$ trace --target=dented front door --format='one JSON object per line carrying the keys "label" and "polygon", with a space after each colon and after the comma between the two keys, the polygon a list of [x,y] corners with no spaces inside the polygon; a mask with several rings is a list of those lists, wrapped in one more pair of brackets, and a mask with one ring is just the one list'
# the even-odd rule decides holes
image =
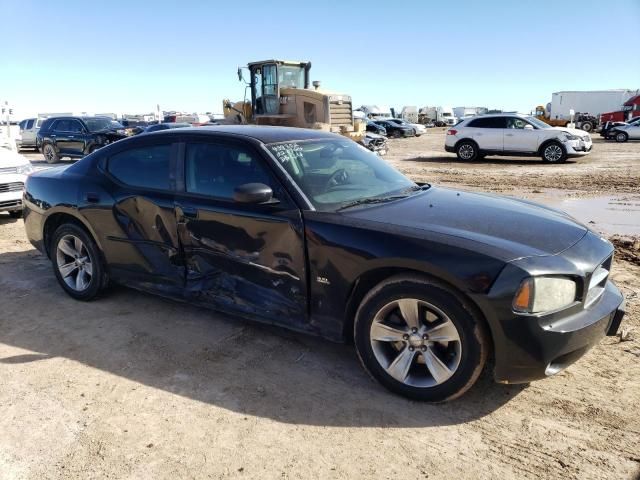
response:
{"label": "dented front door", "polygon": [[[185,145],[184,192],[177,195],[176,206],[179,238],[183,249],[186,267],[186,296],[191,301],[207,304],[219,309],[243,314],[305,330],[307,317],[307,299],[302,214],[266,169],[261,170],[263,160],[255,152],[239,147],[199,143]],[[249,205],[234,202],[231,195],[235,185],[252,182],[269,183],[278,201],[268,205]]]}

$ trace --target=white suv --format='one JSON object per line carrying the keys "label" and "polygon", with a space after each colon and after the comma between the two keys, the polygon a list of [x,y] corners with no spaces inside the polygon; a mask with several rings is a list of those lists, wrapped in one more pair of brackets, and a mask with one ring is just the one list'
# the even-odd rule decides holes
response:
{"label": "white suv", "polygon": [[567,158],[587,155],[592,147],[592,141],[589,134],[581,130],[562,127],[552,127],[534,117],[517,114],[492,114],[473,117],[460,122],[446,132],[445,151],[456,153],[460,160],[472,161],[488,155],[527,156],[541,156],[544,162],[564,162]]}

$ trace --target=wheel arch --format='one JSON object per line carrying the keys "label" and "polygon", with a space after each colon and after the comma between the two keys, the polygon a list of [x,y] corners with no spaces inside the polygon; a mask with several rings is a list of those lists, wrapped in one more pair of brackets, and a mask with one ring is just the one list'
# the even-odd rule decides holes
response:
{"label": "wheel arch", "polygon": [[459,146],[462,142],[469,142],[474,144],[479,154],[481,153],[481,150],[478,144],[473,138],[466,137],[459,140],[455,143],[454,148],[457,152],[457,150]]}
{"label": "wheel arch", "polygon": [[556,138],[551,138],[544,141],[543,141],[538,149],[538,155],[543,155],[544,150],[549,144],[553,143],[558,144],[564,153],[566,155],[567,155],[567,151],[565,147],[561,141]]}
{"label": "wheel arch", "polygon": [[54,233],[59,226],[66,223],[71,223],[76,225],[83,229],[94,241],[98,247],[101,255],[104,256],[103,250],[99,240],[91,227],[86,220],[67,211],[58,211],[48,215],[43,226],[43,243],[47,256],[50,257],[50,244]]}
{"label": "wheel arch", "polygon": [[494,349],[494,341],[493,330],[483,311],[473,299],[457,286],[432,274],[421,270],[402,267],[382,267],[364,272],[354,281],[347,301],[343,323],[343,338],[348,343],[353,343],[353,332],[356,313],[362,301],[368,292],[383,282],[397,276],[413,276],[439,284],[445,287],[460,300],[463,305],[471,310],[472,315],[481,322],[487,334],[490,359],[493,355]]}

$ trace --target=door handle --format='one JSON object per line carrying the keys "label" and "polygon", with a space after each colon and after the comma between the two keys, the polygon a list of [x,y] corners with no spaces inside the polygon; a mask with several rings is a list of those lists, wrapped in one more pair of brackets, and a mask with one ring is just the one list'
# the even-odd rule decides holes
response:
{"label": "door handle", "polygon": [[180,209],[182,217],[194,219],[198,217],[197,216],[198,212],[196,208],[190,206],[178,205],[179,210]]}
{"label": "door handle", "polygon": [[508,134],[505,134],[505,136],[510,136],[510,137],[514,135],[510,133],[506,133]]}
{"label": "door handle", "polygon": [[91,192],[87,193],[85,198],[87,202],[92,203],[98,203],[100,200],[100,198],[98,194],[96,193]]}

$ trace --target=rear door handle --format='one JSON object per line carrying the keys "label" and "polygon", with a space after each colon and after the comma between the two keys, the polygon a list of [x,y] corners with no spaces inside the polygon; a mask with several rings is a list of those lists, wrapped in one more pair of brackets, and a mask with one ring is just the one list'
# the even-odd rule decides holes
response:
{"label": "rear door handle", "polygon": [[182,213],[182,216],[186,218],[191,218],[193,219],[197,218],[197,214],[198,212],[196,208],[190,206],[178,205],[178,207]]}
{"label": "rear door handle", "polygon": [[514,135],[509,133],[508,133],[506,134],[505,135],[505,136],[509,136],[510,137]]}
{"label": "rear door handle", "polygon": [[98,203],[100,200],[99,195],[96,193],[91,192],[86,194],[86,201],[90,203]]}

